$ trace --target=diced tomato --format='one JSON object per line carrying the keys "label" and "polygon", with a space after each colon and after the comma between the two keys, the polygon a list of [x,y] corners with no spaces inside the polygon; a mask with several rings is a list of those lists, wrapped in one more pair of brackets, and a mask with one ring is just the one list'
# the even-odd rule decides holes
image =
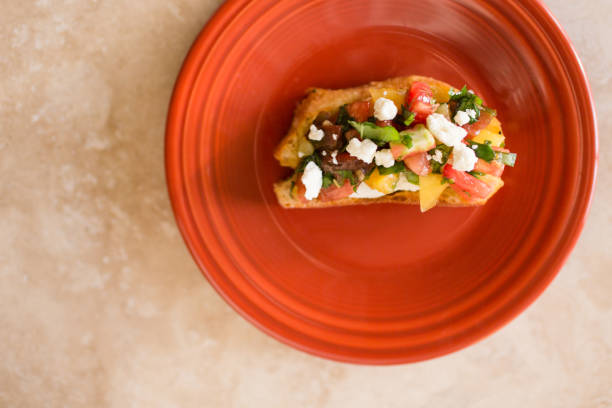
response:
{"label": "diced tomato", "polygon": [[304,203],[304,204],[308,202],[308,201],[305,197],[306,188],[305,187],[301,180],[301,176],[299,176],[295,184],[297,197],[298,198],[300,202]]}
{"label": "diced tomato", "polygon": [[467,192],[471,197],[480,198],[485,198],[489,196],[492,191],[492,187],[475,177],[465,172],[456,170],[450,165],[448,164],[444,166],[443,172],[443,176],[448,179],[453,180],[455,185],[454,189],[458,188],[463,191]]}
{"label": "diced tomato", "polygon": [[434,112],[437,107],[433,102],[433,92],[428,84],[418,81],[413,83],[409,91],[406,95],[406,106],[408,106],[410,111],[415,112],[415,123],[423,123],[430,114]]}
{"label": "diced tomato", "polygon": [[333,184],[327,188],[321,189],[318,199],[323,202],[330,201],[334,201],[342,199],[347,197],[353,193],[353,188],[349,180],[345,180],[345,182],[340,188]]}
{"label": "diced tomato", "polygon": [[476,198],[470,195],[460,188],[455,184],[451,184],[450,186],[463,200],[468,201],[474,201]]}
{"label": "diced tomato", "polygon": [[478,159],[473,170],[498,177],[502,177],[501,176],[504,170],[504,165],[496,160],[492,160],[490,163],[482,159]]}
{"label": "diced tomato", "polygon": [[431,171],[431,166],[427,156],[427,152],[419,152],[406,157],[403,160],[406,166],[415,173],[420,176],[428,175]]}
{"label": "diced tomato", "polygon": [[382,120],[377,120],[376,123],[376,125],[382,127],[393,126],[393,122],[392,120],[388,120],[380,121]]}
{"label": "diced tomato", "polygon": [[357,101],[352,103],[347,106],[347,110],[348,114],[352,117],[358,122],[365,122],[370,116],[371,107],[370,106],[370,101]]}
{"label": "diced tomato", "polygon": [[469,124],[462,126],[467,130],[469,135],[474,136],[478,135],[480,131],[488,127],[493,117],[493,116],[485,111],[481,111],[480,116],[478,121],[472,124]]}

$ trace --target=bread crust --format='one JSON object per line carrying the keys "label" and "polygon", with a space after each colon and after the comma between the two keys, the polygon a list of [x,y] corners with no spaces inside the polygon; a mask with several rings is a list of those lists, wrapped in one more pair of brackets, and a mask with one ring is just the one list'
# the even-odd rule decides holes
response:
{"label": "bread crust", "polygon": [[[392,78],[382,81],[375,81],[365,85],[351,88],[332,90],[320,88],[311,88],[306,91],[306,96],[296,107],[291,126],[287,134],[281,141],[275,150],[274,156],[282,166],[296,168],[300,161],[298,154],[299,142],[306,137],[310,125],[321,111],[333,111],[342,105],[369,98],[371,88],[388,88],[408,90],[413,82],[420,81],[427,83],[432,89],[436,100],[443,103],[449,101],[448,91],[453,87],[447,83],[427,77],[413,75]],[[310,200],[306,202],[300,201],[294,192],[295,176],[274,184],[274,190],[280,205],[286,208],[319,208],[356,205],[366,205],[384,203],[393,203],[419,205],[419,192],[400,191],[377,198],[370,199],[360,198],[346,198],[334,201],[328,201]],[[503,181],[487,199],[466,201],[452,189],[448,188],[443,192],[438,201],[438,206],[457,207],[479,206],[484,204],[503,185]]]}

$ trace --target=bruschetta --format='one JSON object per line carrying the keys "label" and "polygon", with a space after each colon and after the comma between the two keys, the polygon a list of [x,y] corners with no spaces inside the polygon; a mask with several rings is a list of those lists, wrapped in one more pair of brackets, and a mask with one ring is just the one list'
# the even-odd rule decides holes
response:
{"label": "bruschetta", "polygon": [[501,177],[505,166],[514,166],[517,155],[506,149],[505,138],[495,110],[484,105],[481,98],[465,86],[459,89],[441,81],[422,76],[404,76],[346,89],[332,90],[316,88],[308,89],[305,97],[298,105],[289,131],[276,148],[274,155],[281,165],[295,169],[290,177],[274,184],[274,190],[281,206],[288,208],[313,208],[380,203],[399,203],[419,205],[423,212],[437,206],[476,206],[485,204],[504,184]]}

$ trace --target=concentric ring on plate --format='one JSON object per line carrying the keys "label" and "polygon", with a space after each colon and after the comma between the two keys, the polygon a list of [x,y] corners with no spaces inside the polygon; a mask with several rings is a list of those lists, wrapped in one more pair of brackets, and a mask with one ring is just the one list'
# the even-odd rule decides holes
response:
{"label": "concentric ring on plate", "polygon": [[[370,364],[390,364],[422,360],[458,350],[495,331],[530,304],[553,279],[577,240],[590,203],[596,170],[597,144],[594,110],[585,75],[567,38],[546,9],[537,1],[476,0],[465,4],[449,0],[409,2],[401,0],[256,1],[236,0],[223,5],[195,42],[178,79],[169,111],[166,141],[166,169],[170,196],[179,227],[193,256],[212,285],[239,313],[275,338],[316,355],[343,361]],[[484,208],[438,209],[422,214],[410,206],[390,205],[299,211],[282,210],[276,203],[271,184],[288,173],[273,160],[272,149],[287,130],[295,104],[308,86],[339,88],[404,74],[430,75],[460,87],[466,82],[499,111],[511,149],[519,154],[517,166],[505,175],[506,185]]]}

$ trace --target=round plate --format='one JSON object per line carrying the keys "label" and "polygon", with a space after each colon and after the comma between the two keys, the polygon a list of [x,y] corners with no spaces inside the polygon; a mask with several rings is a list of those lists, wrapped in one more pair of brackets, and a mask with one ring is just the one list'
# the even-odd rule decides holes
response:
{"label": "round plate", "polygon": [[[366,364],[394,364],[428,359],[465,347],[502,326],[532,302],[549,284],[572,249],[583,226],[593,190],[597,158],[597,140],[594,110],[585,75],[570,43],[548,11],[538,1],[478,0],[463,2],[452,0],[298,0],[264,1],[235,0],[225,3],[198,37],[181,71],[170,106],[166,142],[166,167],[170,196],[179,227],[193,256],[210,283],[243,316],[270,335],[301,350],[331,359]],[[499,111],[510,149],[518,154],[517,166],[504,172],[505,186],[484,207],[461,209],[436,208],[422,215],[417,206],[382,205],[310,210],[284,210],[277,204],[271,184],[291,173],[272,158],[273,149],[289,128],[294,107],[309,86],[341,88],[410,73],[431,76],[459,87],[466,83]]]}

